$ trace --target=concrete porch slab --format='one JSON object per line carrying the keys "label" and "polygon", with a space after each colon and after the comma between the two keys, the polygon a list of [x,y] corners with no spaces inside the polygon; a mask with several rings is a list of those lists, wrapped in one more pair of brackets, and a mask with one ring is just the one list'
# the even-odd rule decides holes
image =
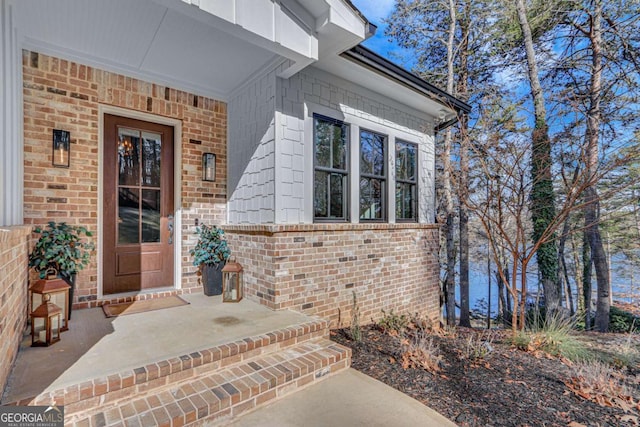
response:
{"label": "concrete porch slab", "polygon": [[323,427],[327,426],[398,427],[454,427],[455,424],[430,408],[402,393],[372,378],[353,369],[348,369],[296,393],[287,396],[266,406],[261,407],[232,421],[224,419],[213,425],[228,425],[234,427]]}
{"label": "concrete porch slab", "polygon": [[101,377],[189,353],[246,337],[258,335],[310,321],[309,317],[296,312],[286,311],[274,311],[246,299],[238,303],[221,303],[221,296],[209,297],[199,294],[181,295],[190,305],[110,318],[106,318],[101,308],[86,309],[73,311],[69,331],[61,333],[61,341],[47,348],[30,348],[30,335],[25,335],[15,364],[1,402],[8,403],[97,377]]}

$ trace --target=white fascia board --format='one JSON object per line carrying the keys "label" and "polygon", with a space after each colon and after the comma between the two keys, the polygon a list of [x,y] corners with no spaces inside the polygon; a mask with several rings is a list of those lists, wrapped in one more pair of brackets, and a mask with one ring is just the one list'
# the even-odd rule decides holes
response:
{"label": "white fascia board", "polygon": [[366,38],[367,28],[366,22],[349,6],[343,0],[327,0],[329,7],[329,22],[359,37],[363,40]]}
{"label": "white fascia board", "polygon": [[308,59],[317,60],[317,39],[313,31],[314,21],[310,15],[304,13],[304,9],[295,6],[291,0],[276,1],[272,0],[182,0],[178,2],[174,0],[153,0],[159,3],[220,29],[234,36],[270,51],[283,57],[297,61]]}

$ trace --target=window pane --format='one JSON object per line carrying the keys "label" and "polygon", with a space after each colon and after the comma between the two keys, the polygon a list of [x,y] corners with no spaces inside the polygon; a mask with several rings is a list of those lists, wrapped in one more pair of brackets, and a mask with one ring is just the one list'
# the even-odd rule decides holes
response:
{"label": "window pane", "polygon": [[331,167],[331,143],[330,143],[332,136],[332,125],[327,122],[316,118],[315,143],[316,166]]}
{"label": "window pane", "polygon": [[347,125],[319,118],[315,118],[315,151],[316,165],[323,167],[342,170],[346,170],[347,160],[347,148],[348,138]]}
{"label": "window pane", "polygon": [[153,242],[160,242],[160,190],[152,190],[144,189],[142,192],[142,242],[146,243]]}
{"label": "window pane", "polygon": [[384,149],[386,138],[385,136],[366,131],[361,131],[360,138],[360,167],[361,173],[381,176],[385,175]]}
{"label": "window pane", "polygon": [[140,135],[138,131],[124,128],[118,128],[118,153],[119,185],[138,185],[140,173]]}
{"label": "window pane", "polygon": [[346,177],[341,174],[331,174],[330,179],[330,217],[339,218],[346,218],[344,207],[345,209],[345,192],[344,192]]}
{"label": "window pane", "polygon": [[396,142],[396,175],[398,180],[416,181],[417,157],[417,152],[416,145],[402,142]]}
{"label": "window pane", "polygon": [[361,178],[360,183],[360,219],[383,219],[383,205],[384,181],[379,179],[367,178]]}
{"label": "window pane", "polygon": [[142,184],[145,186],[156,187],[160,187],[161,149],[161,135],[152,133],[143,132],[142,137]]}
{"label": "window pane", "polygon": [[315,197],[314,202],[314,213],[315,217],[326,218],[328,217],[328,173],[319,171],[315,171],[314,193]]}
{"label": "window pane", "polygon": [[332,140],[333,144],[333,161],[332,168],[337,169],[346,170],[347,152],[347,134],[345,125],[340,126],[335,124],[333,127],[333,136]]}
{"label": "window pane", "polygon": [[118,201],[118,244],[130,244],[139,242],[139,189],[119,188]]}
{"label": "window pane", "polygon": [[396,183],[396,215],[397,219],[410,219],[414,220],[417,218],[416,211],[416,185],[407,183]]}

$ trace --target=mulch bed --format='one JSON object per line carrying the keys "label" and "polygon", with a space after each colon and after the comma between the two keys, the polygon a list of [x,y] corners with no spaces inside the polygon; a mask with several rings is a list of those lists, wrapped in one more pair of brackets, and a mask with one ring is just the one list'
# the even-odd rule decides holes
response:
{"label": "mulch bed", "polygon": [[[612,426],[637,425],[638,414],[635,410],[625,413],[621,408],[602,406],[577,396],[564,383],[571,376],[569,367],[560,360],[540,353],[530,353],[515,348],[508,342],[508,331],[493,331],[490,343],[491,352],[481,358],[467,358],[468,336],[487,338],[483,331],[463,328],[458,328],[455,334],[432,334],[433,341],[439,348],[442,359],[439,372],[432,373],[420,368],[403,368],[401,338],[384,333],[374,325],[362,327],[362,339],[359,343],[352,340],[348,329],[332,331],[332,339],[352,349],[352,367],[424,403],[460,426]],[[637,373],[628,373],[635,378]]]}

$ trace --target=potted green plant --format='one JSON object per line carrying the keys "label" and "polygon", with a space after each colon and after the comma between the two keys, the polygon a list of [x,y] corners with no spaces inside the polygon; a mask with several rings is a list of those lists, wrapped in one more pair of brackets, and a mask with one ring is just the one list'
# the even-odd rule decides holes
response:
{"label": "potted green plant", "polygon": [[196,228],[196,233],[198,236],[198,241],[195,247],[190,250],[190,254],[194,257],[193,265],[198,266],[205,295],[210,296],[222,294],[222,269],[230,255],[230,251],[224,236],[224,231],[216,226],[210,226],[203,224]]}
{"label": "potted green plant", "polygon": [[45,228],[37,227],[33,231],[40,235],[29,257],[29,266],[35,269],[41,279],[45,278],[49,269],[53,268],[57,271],[59,276],[71,286],[69,293],[69,320],[71,315],[71,310],[75,285],[75,279],[77,272],[89,264],[91,254],[95,247],[93,243],[83,240],[83,237],[91,237],[92,233],[82,226],[69,225],[64,222],[58,223],[51,221]]}

